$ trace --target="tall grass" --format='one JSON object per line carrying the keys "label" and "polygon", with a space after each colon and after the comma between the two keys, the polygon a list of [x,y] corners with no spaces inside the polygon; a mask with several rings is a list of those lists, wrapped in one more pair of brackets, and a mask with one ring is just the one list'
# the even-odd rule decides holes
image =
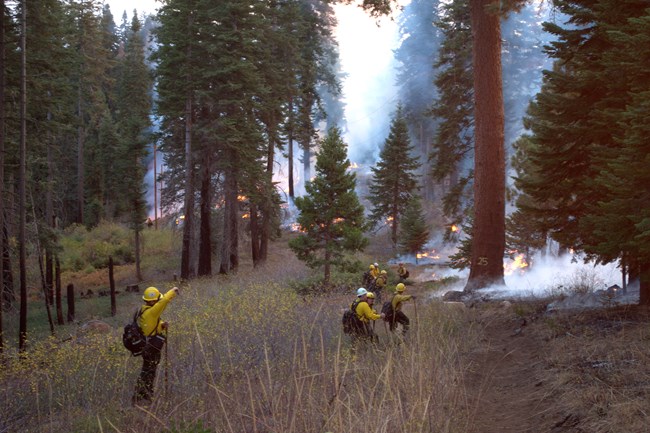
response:
{"label": "tall grass", "polygon": [[95,432],[99,431],[204,433],[211,432],[280,432],[285,433],[374,431],[379,432],[465,432],[467,418],[462,408],[465,396],[461,387],[463,372],[459,358],[475,343],[478,333],[464,318],[464,312],[446,311],[434,303],[418,306],[417,317],[411,313],[413,326],[404,340],[387,334],[380,322],[377,328],[380,339],[379,344],[355,346],[341,333],[340,314],[342,306],[327,297],[301,298],[285,285],[257,279],[242,284],[243,280],[215,286],[215,280],[198,281],[183,289],[180,296],[171,303],[163,317],[170,322],[168,353],[159,366],[154,403],[146,408],[131,408],[130,398],[140,367],[140,358],[131,358],[121,346],[119,328],[112,333],[62,343],[49,340],[39,343],[22,358],[10,360],[0,373],[0,431],[41,432]]}

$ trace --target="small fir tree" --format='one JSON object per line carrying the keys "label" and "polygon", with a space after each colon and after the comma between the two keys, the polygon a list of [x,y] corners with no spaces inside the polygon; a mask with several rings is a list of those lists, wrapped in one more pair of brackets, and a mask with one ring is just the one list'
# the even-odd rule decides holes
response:
{"label": "small fir tree", "polygon": [[306,184],[307,195],[296,198],[295,203],[300,213],[297,220],[303,233],[288,243],[299,259],[313,269],[324,267],[324,286],[329,284],[331,266],[345,267],[349,261],[345,254],[363,250],[367,244],[367,239],[362,235],[365,228],[364,210],[355,192],[356,176],[347,170],[350,164],[347,154],[347,146],[342,140],[339,129],[334,127],[329,130],[328,135],[320,142],[321,148],[317,155],[314,180]]}
{"label": "small fir tree", "polygon": [[412,156],[413,147],[410,143],[408,132],[408,125],[400,104],[392,122],[389,135],[380,154],[376,167],[371,168],[373,176],[370,186],[370,195],[369,199],[373,206],[371,214],[371,221],[376,224],[385,218],[389,219],[391,226],[391,238],[394,248],[397,244],[399,222],[406,206],[417,189],[417,179],[414,172],[419,169],[420,164],[417,158]]}
{"label": "small fir tree", "polygon": [[401,253],[411,254],[416,255],[421,252],[429,237],[429,230],[424,216],[419,197],[414,196],[408,203],[403,216],[399,237],[399,248]]}

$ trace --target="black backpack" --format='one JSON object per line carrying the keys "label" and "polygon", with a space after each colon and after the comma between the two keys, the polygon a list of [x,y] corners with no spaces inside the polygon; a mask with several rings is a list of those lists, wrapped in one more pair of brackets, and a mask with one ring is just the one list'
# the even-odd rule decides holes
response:
{"label": "black backpack", "polygon": [[352,304],[350,308],[344,312],[342,319],[343,331],[346,334],[358,334],[363,327],[363,324],[356,314],[356,308],[361,301],[357,298]]}
{"label": "black backpack", "polygon": [[130,351],[132,356],[137,356],[141,355],[146,345],[147,341],[146,337],[137,323],[138,318],[142,315],[142,309],[139,309],[134,315],[132,321],[125,325],[123,335],[123,343],[126,349]]}
{"label": "black backpack", "polygon": [[392,299],[383,303],[381,311],[381,313],[384,313],[384,321],[391,321],[393,317],[394,313],[394,311],[392,303]]}

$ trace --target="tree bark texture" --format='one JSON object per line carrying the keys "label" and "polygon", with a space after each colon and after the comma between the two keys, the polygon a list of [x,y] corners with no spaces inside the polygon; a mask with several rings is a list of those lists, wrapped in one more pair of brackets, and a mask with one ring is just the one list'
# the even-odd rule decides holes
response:
{"label": "tree bark texture", "polygon": [[203,165],[202,169],[200,197],[200,225],[199,248],[198,267],[197,272],[198,276],[212,276],[212,246],[211,223],[212,194],[211,181],[211,163],[210,152],[209,147],[204,153],[202,160]]}
{"label": "tree bark texture", "polygon": [[192,245],[191,241],[193,226],[194,200],[193,173],[192,146],[192,99],[188,96],[186,100],[185,118],[185,186],[184,209],[183,232],[181,259],[181,279],[187,280],[191,278],[191,251]]}
{"label": "tree bark texture", "polygon": [[489,11],[485,8],[494,4],[494,0],[470,0],[473,41],[473,57],[475,110],[474,219],[470,273],[465,290],[472,290],[493,285],[504,285],[503,257],[505,246],[505,163],[504,140],[504,115],[502,81],[500,17],[497,11]]}

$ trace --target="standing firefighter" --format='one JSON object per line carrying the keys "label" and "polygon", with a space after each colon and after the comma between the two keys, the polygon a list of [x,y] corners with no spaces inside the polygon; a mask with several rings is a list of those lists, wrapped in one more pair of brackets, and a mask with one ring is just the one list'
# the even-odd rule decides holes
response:
{"label": "standing firefighter", "polygon": [[396,329],[398,324],[402,324],[404,334],[408,331],[410,324],[410,320],[404,313],[402,310],[402,303],[411,299],[415,300],[415,296],[404,294],[405,286],[403,283],[397,283],[395,290],[396,292],[391,301],[392,311],[392,316],[389,321],[389,328],[393,333]]}
{"label": "standing firefighter", "polygon": [[131,401],[134,405],[143,402],[151,402],[153,395],[153,388],[157,367],[161,359],[161,352],[166,340],[166,334],[168,327],[168,323],[161,320],[160,317],[167,305],[178,293],[179,289],[175,287],[163,295],[154,287],[149,287],[144,291],[143,298],[145,304],[141,306],[137,323],[143,333],[146,337],[146,345],[142,353],[143,362],[141,372],[136,384],[135,391]]}
{"label": "standing firefighter", "polygon": [[370,266],[369,264],[369,269],[363,274],[362,281],[362,285],[365,287],[370,287],[372,282],[375,279],[372,275],[375,268],[373,264],[371,264]]}
{"label": "standing firefighter", "polygon": [[373,286],[372,284],[372,289],[377,297],[377,303],[381,303],[382,298],[382,294],[387,283],[387,278],[388,278],[386,270],[381,270],[379,274],[374,281]]}

